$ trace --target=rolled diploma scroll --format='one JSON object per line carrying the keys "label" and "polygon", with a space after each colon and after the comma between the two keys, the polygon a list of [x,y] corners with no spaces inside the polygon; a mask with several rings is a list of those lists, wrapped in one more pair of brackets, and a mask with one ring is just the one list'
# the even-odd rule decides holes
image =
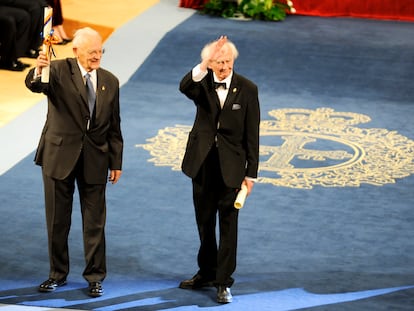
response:
{"label": "rolled diploma scroll", "polygon": [[241,209],[243,207],[247,194],[247,189],[246,185],[242,184],[241,188],[237,195],[236,199],[234,203],[234,207],[237,209]]}
{"label": "rolled diploma scroll", "polygon": [[[43,32],[43,36],[44,42],[50,35],[51,37],[52,25],[52,19],[53,9],[50,7],[45,7],[44,10],[44,21]],[[49,66],[42,68],[41,81],[43,83],[48,83],[49,81],[50,66]],[[50,61],[51,56],[50,54],[51,46],[47,44],[43,43],[42,47],[44,54],[45,52],[47,57]]]}

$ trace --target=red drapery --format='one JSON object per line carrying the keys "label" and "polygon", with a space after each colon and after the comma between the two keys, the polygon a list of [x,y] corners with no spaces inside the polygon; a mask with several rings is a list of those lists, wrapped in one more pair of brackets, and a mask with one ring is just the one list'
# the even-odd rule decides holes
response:
{"label": "red drapery", "polygon": [[206,0],[180,0],[179,6],[182,7],[187,8],[191,8],[196,9],[200,8],[200,6],[206,2],[208,1]]}
{"label": "red drapery", "polygon": [[[330,0],[292,0],[297,14],[301,15],[324,16],[330,17],[335,16],[347,16],[363,18],[385,19],[409,21],[414,21],[414,0]],[[180,0],[180,6],[182,7],[198,9],[208,0]]]}

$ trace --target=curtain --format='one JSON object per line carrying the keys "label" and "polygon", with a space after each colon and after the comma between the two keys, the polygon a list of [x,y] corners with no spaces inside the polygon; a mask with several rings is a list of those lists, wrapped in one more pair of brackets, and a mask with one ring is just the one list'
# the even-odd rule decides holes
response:
{"label": "curtain", "polygon": [[[414,0],[332,0],[292,0],[297,14],[301,15],[322,16],[330,17],[339,16],[344,16],[364,18],[384,19],[408,21],[414,21]],[[180,0],[180,7],[199,9],[201,5],[209,0]]]}

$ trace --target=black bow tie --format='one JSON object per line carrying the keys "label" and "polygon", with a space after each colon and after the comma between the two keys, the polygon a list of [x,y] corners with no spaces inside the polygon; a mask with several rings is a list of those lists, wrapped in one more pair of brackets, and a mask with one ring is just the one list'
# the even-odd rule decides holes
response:
{"label": "black bow tie", "polygon": [[226,88],[226,83],[224,82],[213,82],[215,89],[219,88],[220,86],[224,88],[225,90]]}

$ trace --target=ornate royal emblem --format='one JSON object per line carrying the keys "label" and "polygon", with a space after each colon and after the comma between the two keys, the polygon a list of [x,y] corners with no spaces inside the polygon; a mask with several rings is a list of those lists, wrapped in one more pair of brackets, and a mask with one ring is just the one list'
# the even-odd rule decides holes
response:
{"label": "ornate royal emblem", "polygon": [[[262,120],[260,126],[260,158],[258,182],[272,184],[276,186],[310,189],[315,186],[332,187],[358,187],[363,183],[379,186],[389,183],[395,183],[396,178],[404,178],[414,173],[414,142],[394,131],[378,128],[355,127],[355,125],[367,123],[372,120],[366,115],[348,112],[337,112],[329,108],[320,108],[315,110],[305,109],[283,109],[273,110],[268,113],[275,120]],[[147,139],[147,144],[135,145],[148,151],[152,157],[149,161],[158,166],[171,166],[173,170],[180,170],[188,135],[192,126],[179,125],[159,130],[157,136]]]}

